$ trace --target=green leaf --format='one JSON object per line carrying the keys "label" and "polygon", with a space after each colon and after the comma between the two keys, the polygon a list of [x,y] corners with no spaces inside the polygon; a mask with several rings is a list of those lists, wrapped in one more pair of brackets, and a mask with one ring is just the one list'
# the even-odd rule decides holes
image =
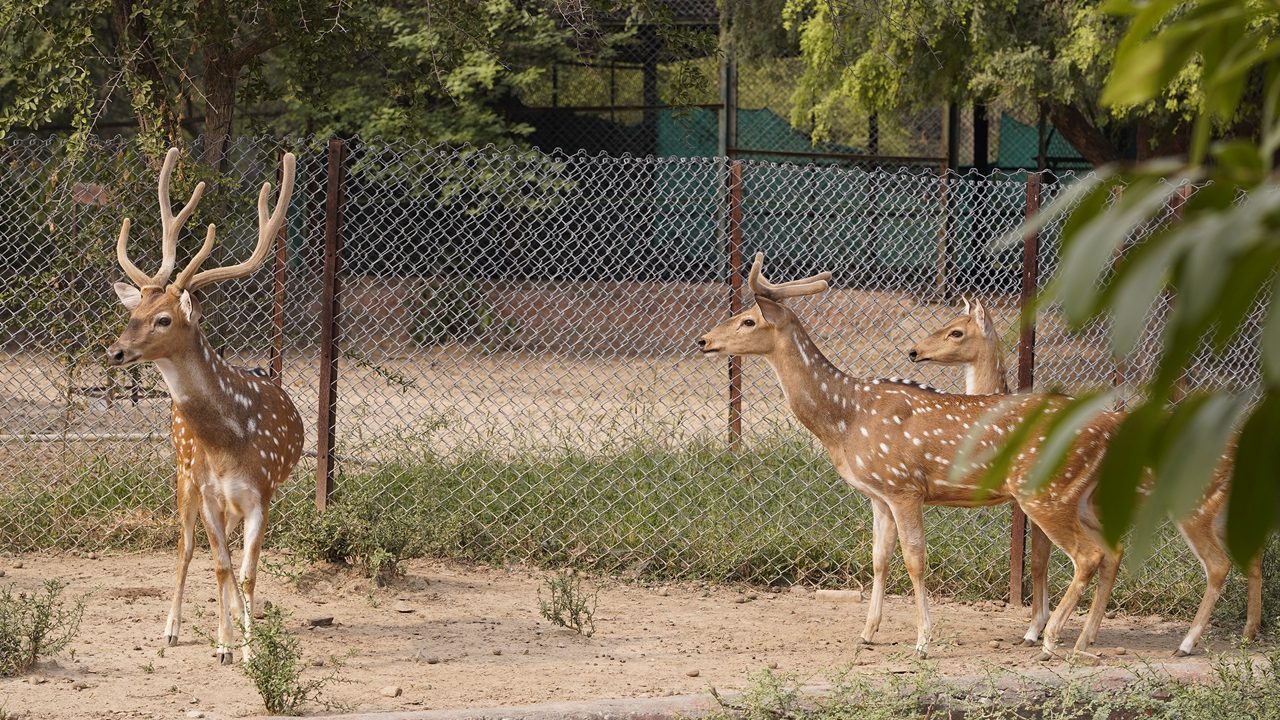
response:
{"label": "green leaf", "polygon": [[1113,547],[1118,547],[1120,540],[1131,524],[1136,506],[1137,488],[1146,476],[1146,459],[1156,439],[1164,414],[1164,408],[1158,403],[1145,403],[1126,415],[1112,436],[1100,468],[1095,500],[1104,539]]}
{"label": "green leaf", "polygon": [[1026,396],[1010,395],[987,412],[972,426],[962,442],[950,470],[949,477],[950,482],[960,484],[975,470],[985,463],[987,467],[978,483],[977,499],[981,499],[1006,480],[1015,457],[1025,445],[1030,434],[1050,408],[1051,399],[1047,397],[1039,400],[1027,412],[989,456],[985,457],[977,453],[977,445],[989,428],[1026,400]]}
{"label": "green leaf", "polygon": [[1280,523],[1280,445],[1275,441],[1280,435],[1280,396],[1272,387],[1268,390],[1245,424],[1239,438],[1233,468],[1225,529],[1228,549],[1236,563],[1246,569],[1262,550],[1268,536]]}
{"label": "green leaf", "polygon": [[1174,411],[1165,430],[1156,483],[1150,500],[1175,519],[1184,517],[1197,506],[1203,497],[1205,488],[1243,409],[1243,403],[1238,396],[1222,393],[1198,393],[1183,401]]}
{"label": "green leaf", "polygon": [[1025,236],[1039,232],[1063,215],[1068,215],[1068,223],[1082,205],[1097,208],[1102,207],[1110,196],[1111,188],[1115,186],[1114,171],[1108,168],[1102,168],[1072,184],[1016,229],[993,239],[987,248],[994,253],[1022,243]]}
{"label": "green leaf", "polygon": [[1260,344],[1264,374],[1269,385],[1274,386],[1280,385],[1280,273],[1273,281],[1268,304],[1267,316],[1260,339]]}
{"label": "green leaf", "polygon": [[1115,397],[1113,391],[1094,391],[1072,399],[1055,412],[1048,427],[1043,429],[1045,440],[1040,443],[1037,456],[1028,476],[1026,487],[1030,492],[1037,492],[1044,488],[1050,481],[1059,476],[1070,452],[1074,448],[1084,426],[1096,418],[1098,414],[1114,404]]}
{"label": "green leaf", "polygon": [[[1121,243],[1165,204],[1176,189],[1170,185],[1152,180],[1143,180],[1131,186],[1113,208],[1101,213],[1097,207],[1081,207],[1078,212],[1091,219],[1083,222],[1068,244],[1067,229],[1063,231],[1063,257],[1059,273],[1061,284],[1057,298],[1072,326],[1078,328],[1090,320],[1095,310],[1093,300],[1095,293],[1090,291],[1098,286],[1101,273],[1111,262]],[[1091,217],[1082,213],[1092,213]]]}

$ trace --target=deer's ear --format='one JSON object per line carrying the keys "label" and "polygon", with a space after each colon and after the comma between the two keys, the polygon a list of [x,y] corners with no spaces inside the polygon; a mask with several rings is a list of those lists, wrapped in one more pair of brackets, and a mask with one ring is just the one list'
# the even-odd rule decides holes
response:
{"label": "deer's ear", "polygon": [[965,296],[961,296],[964,304],[964,309],[963,311],[965,315],[972,315],[970,300]]}
{"label": "deer's ear", "polygon": [[787,312],[783,306],[771,300],[761,297],[757,297],[756,302],[765,321],[775,326],[781,326],[787,322]]}
{"label": "deer's ear", "polygon": [[113,284],[113,288],[118,297],[121,302],[128,310],[132,311],[137,308],[141,301],[141,293],[139,289],[127,283],[121,282],[117,282]]}
{"label": "deer's ear", "polygon": [[992,337],[995,333],[994,326],[990,316],[983,305],[980,301],[975,301],[972,314],[974,319],[982,329],[983,335],[987,337]]}
{"label": "deer's ear", "polygon": [[199,303],[191,294],[190,291],[184,290],[179,297],[179,304],[188,322],[194,323],[199,320],[201,315]]}

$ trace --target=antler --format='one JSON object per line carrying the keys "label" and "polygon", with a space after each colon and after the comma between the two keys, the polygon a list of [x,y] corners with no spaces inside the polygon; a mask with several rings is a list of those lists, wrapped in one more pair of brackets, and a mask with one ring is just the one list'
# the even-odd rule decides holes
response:
{"label": "antler", "polygon": [[258,200],[259,237],[254,252],[248,260],[237,265],[215,268],[196,273],[200,265],[208,256],[212,248],[216,230],[214,225],[209,225],[204,245],[173,284],[179,289],[195,290],[220,281],[248,276],[257,270],[266,259],[272,242],[285,220],[295,178],[295,155],[287,153],[282,158],[283,170],[278,200],[274,210],[268,215],[267,202],[272,183],[264,182]]}
{"label": "antler", "polygon": [[748,286],[756,296],[760,296],[773,300],[780,300],[791,297],[815,294],[825,291],[828,287],[828,281],[832,275],[828,270],[807,278],[775,284],[768,281],[761,273],[764,256],[763,252],[757,252],[748,277]]}
{"label": "antler", "polygon": [[178,148],[169,148],[160,173],[158,184],[158,194],[162,223],[162,263],[155,277],[149,277],[129,260],[126,249],[131,222],[128,217],[123,221],[117,244],[117,259],[125,273],[140,287],[148,285],[163,286],[172,272],[176,261],[176,244],[179,231],[195,209],[205,190],[205,182],[198,183],[189,200],[175,218],[173,214],[169,195],[171,175],[179,153]]}

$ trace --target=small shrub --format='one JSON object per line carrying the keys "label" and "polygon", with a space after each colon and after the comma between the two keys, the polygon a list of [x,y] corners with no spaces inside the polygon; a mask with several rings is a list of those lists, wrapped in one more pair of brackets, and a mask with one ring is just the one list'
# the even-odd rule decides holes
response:
{"label": "small shrub", "polygon": [[282,544],[308,562],[323,561],[348,564],[359,569],[377,583],[403,574],[401,560],[420,554],[421,538],[411,517],[399,512],[388,512],[385,503],[377,502],[370,495],[339,498],[323,513],[310,508],[301,522],[292,523],[282,539]]}
{"label": "small shrub", "polygon": [[539,592],[539,611],[541,616],[558,626],[571,628],[580,634],[590,637],[594,632],[594,612],[596,608],[598,588],[588,594],[583,588],[581,577],[571,570],[557,572],[545,582],[550,596],[549,600],[543,600]]}
{"label": "small shrub", "polygon": [[268,712],[275,714],[296,715],[303,704],[314,701],[329,707],[321,698],[322,690],[331,683],[338,682],[338,663],[334,660],[334,669],[324,677],[303,681],[302,675],[305,668],[298,639],[285,630],[284,614],[276,606],[265,609],[264,618],[254,623],[249,644],[251,651],[250,658],[241,664],[243,672],[254,683]]}
{"label": "small shrub", "polygon": [[84,597],[78,598],[68,607],[60,596],[66,585],[59,578],[46,581],[41,591],[32,594],[16,593],[12,585],[0,590],[0,677],[8,677],[20,674],[30,669],[39,659],[56,654],[66,647],[77,634],[85,606]]}

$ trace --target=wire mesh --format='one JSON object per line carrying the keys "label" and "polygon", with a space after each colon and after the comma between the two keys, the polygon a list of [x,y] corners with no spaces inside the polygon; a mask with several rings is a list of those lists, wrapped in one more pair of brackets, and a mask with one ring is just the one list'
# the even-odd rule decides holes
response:
{"label": "wire mesh", "polygon": [[[793,421],[764,362],[744,361],[742,443],[729,443],[726,363],[697,356],[693,340],[728,313],[728,162],[717,158],[629,157],[355,141],[342,187],[345,272],[341,294],[335,502],[370,502],[418,527],[431,551],[462,558],[587,566],[604,571],[777,583],[859,584],[871,578],[870,510],[866,500],[840,482],[820,446]],[[130,141],[96,141],[74,162],[56,141],[19,140],[0,150],[0,353],[0,464],[0,544],[18,550],[47,547],[160,546],[175,540],[167,394],[154,369],[108,370],[101,351],[127,319],[107,285],[120,275],[111,249],[119,220],[135,219],[133,258],[146,269],[156,261],[155,159]],[[907,347],[954,316],[960,293],[982,297],[1004,338],[1012,338],[1020,287],[1021,247],[992,250],[991,241],[1018,227],[1026,204],[1025,176],[849,169],[742,161],[742,255],[764,250],[775,279],[833,270],[834,289],[794,305],[832,361],[859,376],[912,375],[946,390],[961,391],[959,372],[906,362]],[[273,328],[273,273],[211,287],[203,302],[205,332],[236,364],[267,366],[274,348],[283,352],[283,382],[309,425],[306,458],[272,508],[274,528],[309,522],[314,486],[326,170],[322,146],[313,139],[257,139],[232,142],[216,184],[179,240],[179,264],[199,245],[194,227],[219,222],[218,264],[247,256],[255,236],[254,196],[286,146],[298,153],[297,183],[288,227],[282,328]],[[959,597],[1002,597],[1009,586],[1009,509],[928,509],[930,590]],[[1039,320],[1036,385],[1069,389],[1138,381],[1149,368],[1138,355],[1121,374],[1096,329],[1072,335],[1052,309]],[[1179,614],[1192,610],[1204,585],[1199,566],[1172,533],[1140,576],[1122,576],[1114,602],[1127,611]],[[1257,357],[1242,350],[1234,365],[1207,358],[1191,382],[1253,382]],[[1042,232],[1041,278],[1052,274],[1057,229]],[[175,178],[174,197],[188,191],[202,171],[187,163]],[[909,592],[906,574],[898,571],[890,587]],[[1055,566],[1055,588],[1065,583],[1062,562]]]}

